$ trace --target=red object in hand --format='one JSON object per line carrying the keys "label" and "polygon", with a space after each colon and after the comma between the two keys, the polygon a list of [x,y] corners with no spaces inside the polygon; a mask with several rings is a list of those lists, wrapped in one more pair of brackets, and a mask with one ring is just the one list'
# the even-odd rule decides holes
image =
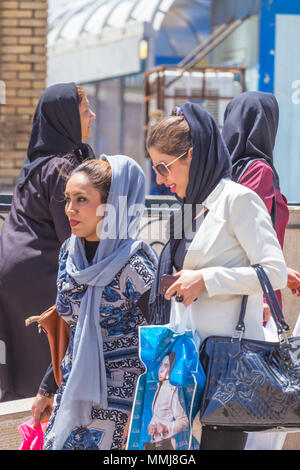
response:
{"label": "red object in hand", "polygon": [[47,425],[47,422],[41,423],[36,427],[34,427],[34,422],[33,417],[27,421],[21,424],[18,429],[23,438],[23,441],[19,449],[20,450],[42,450],[43,446],[44,438],[44,431]]}

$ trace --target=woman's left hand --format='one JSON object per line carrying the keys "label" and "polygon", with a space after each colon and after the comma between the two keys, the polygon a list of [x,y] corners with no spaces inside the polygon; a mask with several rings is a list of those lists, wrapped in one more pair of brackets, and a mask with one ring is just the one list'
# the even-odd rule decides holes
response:
{"label": "woman's left hand", "polygon": [[180,271],[175,275],[179,278],[167,289],[165,296],[166,300],[170,300],[173,295],[176,294],[176,296],[182,296],[184,306],[187,307],[192,304],[193,301],[197,299],[200,295],[206,288],[202,275],[201,270],[193,270],[185,269]]}

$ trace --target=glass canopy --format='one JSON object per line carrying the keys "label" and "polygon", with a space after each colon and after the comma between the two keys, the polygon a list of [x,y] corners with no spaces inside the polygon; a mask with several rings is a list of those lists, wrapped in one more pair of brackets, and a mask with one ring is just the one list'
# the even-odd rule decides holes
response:
{"label": "glass canopy", "polygon": [[49,23],[48,46],[51,54],[58,54],[72,44],[84,41],[86,45],[103,42],[108,43],[115,41],[117,30],[119,38],[134,34],[134,26],[147,24],[147,32],[139,33],[147,39],[150,35],[155,39],[154,52],[154,63],[159,63],[167,58],[180,59],[208,36],[210,27],[210,0],[78,0],[49,0]]}

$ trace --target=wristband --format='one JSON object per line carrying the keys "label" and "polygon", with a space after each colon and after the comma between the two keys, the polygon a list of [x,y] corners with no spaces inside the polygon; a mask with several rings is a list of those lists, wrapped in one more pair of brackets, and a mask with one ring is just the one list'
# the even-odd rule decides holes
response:
{"label": "wristband", "polygon": [[46,391],[46,390],[40,388],[38,391],[38,394],[46,397],[49,398],[53,397],[55,394],[51,392]]}

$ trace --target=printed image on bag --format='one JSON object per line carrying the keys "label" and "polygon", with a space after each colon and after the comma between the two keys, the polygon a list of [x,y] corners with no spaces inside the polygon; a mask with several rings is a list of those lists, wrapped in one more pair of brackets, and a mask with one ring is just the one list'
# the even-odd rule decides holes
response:
{"label": "printed image on bag", "polygon": [[194,450],[199,448],[199,441],[193,434],[192,429],[194,419],[199,410],[201,395],[204,387],[205,377],[203,370],[198,358],[198,345],[194,335],[190,330],[180,334],[175,330],[167,326],[146,326],[139,329],[140,343],[140,358],[146,368],[146,372],[139,377],[132,414],[127,447],[128,450],[185,450],[190,449]]}

